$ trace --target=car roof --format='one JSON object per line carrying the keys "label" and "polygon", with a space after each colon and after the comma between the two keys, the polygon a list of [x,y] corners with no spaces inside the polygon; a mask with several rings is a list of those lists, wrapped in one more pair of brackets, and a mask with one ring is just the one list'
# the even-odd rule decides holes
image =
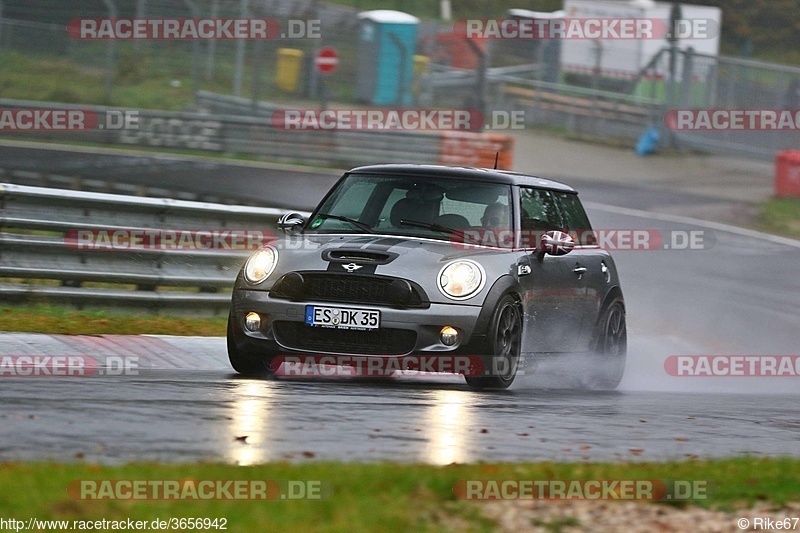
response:
{"label": "car roof", "polygon": [[383,164],[363,166],[354,168],[347,172],[353,174],[389,174],[443,178],[464,179],[479,181],[488,181],[513,185],[525,186],[567,192],[577,193],[572,187],[559,182],[511,171],[468,167],[454,167],[439,165],[402,164]]}

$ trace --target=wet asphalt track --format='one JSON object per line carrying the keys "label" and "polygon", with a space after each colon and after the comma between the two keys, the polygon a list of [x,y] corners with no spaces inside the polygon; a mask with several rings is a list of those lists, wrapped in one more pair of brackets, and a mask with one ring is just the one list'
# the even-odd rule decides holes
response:
{"label": "wet asphalt track", "polygon": [[[67,337],[0,335],[0,355],[82,355],[104,360],[109,356],[138,356],[143,367],[139,376],[99,376],[80,378],[0,378],[0,460],[83,457],[90,461],[117,462],[139,459],[172,461],[215,460],[244,464],[283,459],[324,459],[418,461],[436,464],[475,461],[550,460],[659,460],[697,456],[800,454],[800,378],[705,378],[669,377],[662,363],[670,355],[730,354],[800,355],[800,248],[717,230],[708,236],[714,247],[706,250],[619,251],[615,253],[628,306],[629,364],[620,390],[612,392],[569,391],[577,365],[569,361],[539,366],[535,374],[520,377],[509,392],[473,393],[456,377],[381,381],[321,380],[311,382],[296,380],[263,381],[236,377],[228,367],[223,340],[161,337]],[[584,184],[580,188],[584,201],[657,210],[661,204],[702,201],[676,194]],[[682,231],[703,228],[614,212],[613,208],[598,206],[589,212],[595,228],[639,228]]]}

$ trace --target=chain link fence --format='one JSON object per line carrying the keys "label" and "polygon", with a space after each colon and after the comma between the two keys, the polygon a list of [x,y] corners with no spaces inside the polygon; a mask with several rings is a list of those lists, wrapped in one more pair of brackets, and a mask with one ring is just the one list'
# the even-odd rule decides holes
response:
{"label": "chain link fence", "polygon": [[[789,111],[795,118],[800,110],[800,68],[745,59],[708,55],[678,50],[663,49],[636,80],[635,91],[663,101],[665,109],[720,111],[736,110],[753,111]],[[673,145],[715,153],[745,155],[772,161],[776,152],[800,147],[800,129],[753,130],[728,128],[709,131],[665,131],[668,139]]]}
{"label": "chain link fence", "polygon": [[[663,118],[672,111],[681,110],[732,111],[788,111],[795,123],[800,115],[800,68],[759,61],[694,53],[691,49],[662,48],[639,73],[620,73],[597,68],[579,69],[569,66],[558,54],[544,53],[549,43],[533,43],[524,48],[517,43],[516,49],[501,41],[497,47],[493,42],[488,52],[491,66],[487,68],[485,82],[488,109],[493,110],[524,110],[526,125],[551,127],[570,133],[635,140],[649,128],[658,128],[663,146],[691,149],[713,153],[742,155],[771,161],[777,151],[800,148],[800,129],[718,129],[711,131],[671,131]],[[434,106],[455,102],[467,106],[475,104],[481,85],[477,71],[433,64],[425,80],[424,101]],[[520,65],[520,49],[536,61]],[[597,64],[603,63],[603,48],[597,47]]]}
{"label": "chain link fence", "polygon": [[[233,97],[225,113],[252,114],[259,106],[242,104],[243,99],[296,107],[322,100],[323,79],[328,99],[341,104],[360,105],[357,93],[358,70],[364,59],[361,44],[359,9],[311,0],[98,0],[79,4],[50,1],[48,9],[32,4],[12,9],[0,2],[0,68],[19,69],[13,58],[35,57],[43,69],[58,67],[57,61],[69,61],[64,76],[78,78],[96,94],[92,103],[162,109],[204,111],[196,98],[198,90]],[[568,132],[635,140],[649,127],[658,127],[666,144],[721,153],[734,152],[770,160],[778,150],[800,147],[799,131],[739,131],[671,132],[664,127],[664,114],[671,109],[800,109],[800,68],[664,48],[638,73],[611,72],[596,68],[575,69],[563,56],[559,43],[551,41],[493,40],[467,42],[448,23],[423,21],[418,26],[415,53],[427,59],[415,65],[413,106],[480,109],[487,115],[496,110],[523,110],[527,126],[551,126]],[[65,31],[70,19],[77,18],[267,18],[277,21],[282,31],[302,26],[313,35],[265,40],[171,40],[167,41],[75,40]],[[298,75],[287,91],[278,68],[280,49],[290,48],[303,53]],[[323,46],[335,47],[340,61],[333,75],[321,76],[313,66],[313,56]],[[87,100],[66,84],[35,93],[31,99],[73,103]],[[597,46],[597,65],[602,65],[603,46]],[[0,80],[0,97],[6,96]]]}
{"label": "chain link fence", "polygon": [[[81,76],[89,83],[102,84],[102,99],[91,103],[117,105],[134,88],[165,83],[178,92],[204,90],[262,100],[320,98],[322,77],[313,66],[313,56],[322,46],[332,46],[338,51],[339,62],[335,74],[325,78],[329,98],[345,102],[355,101],[354,82],[359,65],[359,9],[316,1],[300,0],[106,0],[84,9],[57,8],[53,11],[32,7],[26,12],[48,22],[11,18],[0,9],[0,54],[7,56],[13,53],[68,60],[78,66],[74,76]],[[191,40],[79,40],[68,35],[67,26],[75,18],[134,18],[155,19],[176,18],[231,19],[263,18],[277,22],[283,36],[264,40],[203,39]],[[288,92],[278,87],[276,66],[281,48],[289,48],[302,52],[302,64],[296,88]],[[437,32],[438,24],[422,22],[417,30],[420,41]],[[64,91],[60,94],[65,101],[73,102],[79,98]],[[164,103],[153,102],[154,107],[164,108]]]}

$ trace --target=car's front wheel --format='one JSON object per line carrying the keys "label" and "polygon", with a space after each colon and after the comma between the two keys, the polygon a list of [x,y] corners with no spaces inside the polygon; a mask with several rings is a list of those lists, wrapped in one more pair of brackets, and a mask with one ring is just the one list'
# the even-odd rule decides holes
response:
{"label": "car's front wheel", "polygon": [[616,300],[607,307],[598,323],[598,329],[597,342],[595,348],[597,363],[589,387],[596,389],[613,389],[618,386],[624,374],[627,354],[627,337],[626,320],[624,306],[620,300]]}
{"label": "car's front wheel", "polygon": [[521,351],[522,335],[522,317],[519,305],[511,295],[505,295],[498,303],[493,313],[487,337],[483,360],[484,367],[482,376],[466,376],[467,383],[472,387],[478,389],[507,389],[515,379]]}
{"label": "car's front wheel", "polygon": [[272,374],[271,363],[271,358],[265,357],[256,357],[246,353],[239,349],[236,344],[233,331],[232,316],[229,316],[227,330],[227,349],[230,363],[234,370],[239,373],[248,376],[268,376]]}

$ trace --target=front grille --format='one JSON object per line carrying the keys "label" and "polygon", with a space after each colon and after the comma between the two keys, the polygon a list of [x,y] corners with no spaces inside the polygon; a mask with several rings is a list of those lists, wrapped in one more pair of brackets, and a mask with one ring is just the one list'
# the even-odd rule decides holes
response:
{"label": "front grille", "polygon": [[325,276],[312,275],[307,277],[308,288],[306,292],[307,297],[316,300],[326,300],[341,301],[350,300],[362,302],[375,302],[388,303],[387,289],[391,280],[385,280],[378,278],[371,278],[347,276],[343,275]]}
{"label": "front grille", "polygon": [[[415,283],[410,283],[411,291],[407,298],[401,303],[397,301],[395,289],[392,284],[403,279],[385,276],[327,273],[299,272],[302,277],[302,289],[297,289],[297,293],[292,295],[295,300],[309,300],[327,302],[343,302],[362,303],[411,308],[426,308],[430,305],[424,290]],[[291,297],[282,290],[283,278],[276,283],[269,296],[280,298],[286,298]]]}
{"label": "front grille", "polygon": [[327,353],[367,355],[401,355],[409,353],[413,350],[416,342],[417,335],[415,331],[409,330],[386,328],[369,331],[352,330],[312,327],[300,322],[275,321],[273,325],[276,340],[282,345],[291,349],[304,350]]}

